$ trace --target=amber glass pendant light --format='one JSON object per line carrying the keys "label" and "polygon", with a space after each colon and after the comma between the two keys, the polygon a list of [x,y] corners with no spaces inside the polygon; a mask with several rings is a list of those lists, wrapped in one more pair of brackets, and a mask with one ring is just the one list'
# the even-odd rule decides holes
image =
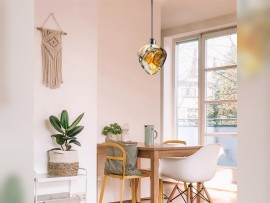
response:
{"label": "amber glass pendant light", "polygon": [[153,37],[153,0],[151,0],[151,37],[149,43],[141,48],[138,53],[139,61],[142,67],[148,74],[153,75],[157,73],[161,68],[165,62],[167,55],[166,51],[162,48],[156,45],[156,42],[154,38]]}

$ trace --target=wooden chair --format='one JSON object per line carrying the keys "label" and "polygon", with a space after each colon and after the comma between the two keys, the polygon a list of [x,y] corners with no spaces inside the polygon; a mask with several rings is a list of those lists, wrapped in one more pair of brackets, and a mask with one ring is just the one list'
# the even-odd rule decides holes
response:
{"label": "wooden chair", "polygon": [[120,203],[122,203],[123,199],[124,189],[124,183],[125,179],[129,179],[131,180],[132,194],[132,203],[136,203],[137,185],[138,181],[137,180],[144,177],[150,177],[150,173],[146,171],[142,170],[141,169],[142,175],[143,176],[130,176],[126,175],[126,161],[127,163],[126,156],[126,152],[124,148],[120,145],[116,143],[114,143],[106,142],[106,143],[101,144],[107,147],[114,147],[120,150],[122,154],[122,156],[112,156],[106,155],[106,159],[122,161],[123,173],[123,175],[107,174],[105,174],[103,179],[101,191],[99,201],[99,203],[102,203],[103,199],[104,193],[107,177],[117,178],[121,180],[121,188],[120,199]]}
{"label": "wooden chair", "polygon": [[[163,203],[163,179],[160,178],[159,181],[159,202],[162,203]],[[186,145],[186,141],[180,140],[168,140],[162,143],[165,144],[181,144]],[[174,195],[176,190],[179,189],[179,185],[178,187],[179,182],[177,182],[174,187],[167,201],[167,203],[169,203],[172,199]],[[184,182],[184,186],[185,190],[188,188],[187,184],[188,183]]]}

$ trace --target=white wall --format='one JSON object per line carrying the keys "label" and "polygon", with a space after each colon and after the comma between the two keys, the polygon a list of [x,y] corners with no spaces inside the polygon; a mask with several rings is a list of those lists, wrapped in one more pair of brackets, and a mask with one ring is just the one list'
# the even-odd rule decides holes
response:
{"label": "white wall", "polygon": [[[148,75],[141,67],[138,61],[137,52],[144,45],[148,43],[150,36],[150,1],[138,0],[103,0],[99,2],[98,27],[98,116],[98,141],[101,142],[106,138],[101,134],[102,128],[110,123],[115,122],[122,124],[128,123],[130,127],[130,139],[134,141],[144,142],[144,124],[153,124],[159,133],[160,131],[160,73],[153,76]],[[120,182],[117,180],[109,180],[104,202],[119,200],[120,188]],[[155,1],[154,24],[154,35],[158,43],[160,42],[160,4]],[[149,196],[149,184],[145,183],[143,191],[143,196]],[[130,193],[126,192],[125,199],[131,199]],[[125,190],[129,192],[129,186],[127,182]]]}
{"label": "white wall", "polygon": [[[260,74],[249,79],[240,78],[238,85],[238,131],[239,135],[238,142],[238,158],[239,162],[238,177],[238,199],[239,203],[268,202],[269,196],[269,184],[270,178],[269,174],[270,168],[270,162],[269,158],[270,150],[269,145],[270,141],[269,132],[269,114],[270,110],[269,105],[270,100],[269,87],[270,70],[267,66]],[[252,188],[253,193],[249,193]],[[245,67],[239,66],[243,68]]]}
{"label": "white wall", "polygon": [[[19,198],[18,203],[31,202],[33,199],[33,122],[34,118],[33,111],[33,26],[33,0],[24,1],[8,0],[1,0],[0,3],[0,89],[0,137],[1,141],[0,156],[0,202],[3,202],[3,196],[7,196],[8,192],[5,189],[7,182],[10,177],[19,177],[18,186],[14,185],[8,189],[13,198],[17,196]],[[23,193],[22,197],[19,192],[21,189]]]}
{"label": "white wall", "polygon": [[[269,13],[270,5],[268,1],[245,1],[239,0],[238,3],[238,64],[239,68],[238,93],[238,128],[239,136],[238,141],[239,177],[238,186],[239,190],[238,195],[238,203],[247,203],[260,202],[264,203],[269,202],[270,161],[269,157],[270,151],[269,143],[270,143],[269,129],[270,117],[270,96],[269,87],[270,83],[269,79],[270,75],[270,71],[269,66],[270,62],[269,53],[270,49],[269,28]],[[252,43],[250,39],[252,37]]]}
{"label": "white wall", "polygon": [[[84,117],[81,122],[81,125],[85,126],[84,130],[77,136],[82,145],[81,149],[80,147],[73,147],[79,151],[80,162],[80,166],[88,169],[89,178],[88,185],[88,197],[91,197],[88,202],[93,202],[96,194],[95,188],[96,184],[96,159],[97,105],[97,27],[97,21],[96,17],[97,13],[96,2],[91,0],[86,1],[64,0],[54,0],[50,1],[35,1],[35,26],[41,26],[50,13],[53,12],[59,23],[62,28],[69,35],[63,36],[63,85],[57,89],[49,89],[42,84],[42,70],[41,47],[41,32],[35,29],[35,61],[34,100],[35,104],[34,109],[35,120],[34,124],[35,144],[34,157],[35,155],[35,171],[39,173],[47,173],[47,156],[46,151],[58,145],[54,145],[50,136],[54,131],[50,126],[48,119],[50,115],[55,115],[59,116],[62,110],[65,109],[69,112],[70,120],[74,120],[80,113],[85,112]],[[48,190],[48,185],[40,186],[42,193],[61,190],[63,183],[57,183]],[[47,27],[54,27],[53,21],[50,20]],[[75,184],[76,187],[82,186],[82,183]]]}

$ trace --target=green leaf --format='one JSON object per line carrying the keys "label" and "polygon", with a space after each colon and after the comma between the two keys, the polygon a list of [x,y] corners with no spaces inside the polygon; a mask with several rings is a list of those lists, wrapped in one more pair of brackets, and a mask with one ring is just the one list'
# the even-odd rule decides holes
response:
{"label": "green leaf", "polygon": [[105,129],[107,128],[105,127],[102,132],[102,134],[106,136],[107,134],[108,136],[109,130]]}
{"label": "green leaf", "polygon": [[53,127],[59,132],[64,133],[62,129],[61,128],[61,124],[57,117],[53,116],[50,116],[49,119],[50,122]]}
{"label": "green leaf", "polygon": [[107,130],[107,131],[111,128],[107,126],[103,128],[105,129],[103,130]]}
{"label": "green leaf", "polygon": [[72,147],[72,146],[68,144],[67,146],[66,144],[66,151],[69,151]]}
{"label": "green leaf", "polygon": [[84,115],[84,113],[83,113],[79,116],[78,116],[72,124],[73,125],[69,126],[70,127],[66,130],[70,130],[77,126],[79,122],[80,122]]}
{"label": "green leaf", "polygon": [[76,140],[72,140],[68,143],[71,144],[72,143],[77,145],[80,146],[81,146],[80,142],[79,142]]}
{"label": "green leaf", "polygon": [[77,126],[75,127],[69,131],[67,131],[67,135],[70,137],[73,137],[80,133],[84,128],[83,126]]}
{"label": "green leaf", "polygon": [[65,140],[76,140],[78,138],[74,137],[72,137],[66,136],[62,138]]}
{"label": "green leaf", "polygon": [[56,141],[59,145],[63,145],[65,142],[66,141],[62,138],[64,137],[58,136],[56,137]]}
{"label": "green leaf", "polygon": [[64,129],[67,129],[69,125],[69,121],[68,114],[66,110],[63,110],[61,114],[61,123]]}
{"label": "green leaf", "polygon": [[55,135],[51,135],[51,137],[55,137],[59,136],[64,137],[64,135],[62,134],[53,134]]}

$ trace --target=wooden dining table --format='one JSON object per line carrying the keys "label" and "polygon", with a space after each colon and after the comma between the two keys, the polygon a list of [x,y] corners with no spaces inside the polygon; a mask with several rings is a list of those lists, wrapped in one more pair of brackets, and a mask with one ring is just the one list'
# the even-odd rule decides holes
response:
{"label": "wooden dining table", "polygon": [[[184,157],[189,156],[193,154],[201,148],[203,146],[188,146],[177,144],[155,144],[152,146],[147,146],[142,143],[138,143],[138,154],[137,167],[139,168],[141,167],[140,158],[143,158],[150,159],[151,173],[150,189],[151,193],[150,195],[151,201],[151,203],[158,203],[159,180],[159,159],[167,157]],[[105,153],[105,149],[103,145],[98,143],[97,148],[98,153]]]}

